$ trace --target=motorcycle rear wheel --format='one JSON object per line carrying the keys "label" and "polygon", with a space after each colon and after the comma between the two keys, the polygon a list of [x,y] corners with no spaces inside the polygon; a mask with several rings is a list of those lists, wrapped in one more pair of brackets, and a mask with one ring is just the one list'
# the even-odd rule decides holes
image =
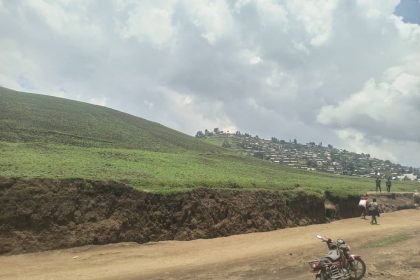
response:
{"label": "motorcycle rear wheel", "polygon": [[353,280],[361,280],[364,276],[366,272],[366,265],[362,259],[357,259],[359,260],[354,260],[354,262],[353,269],[350,269],[350,279]]}

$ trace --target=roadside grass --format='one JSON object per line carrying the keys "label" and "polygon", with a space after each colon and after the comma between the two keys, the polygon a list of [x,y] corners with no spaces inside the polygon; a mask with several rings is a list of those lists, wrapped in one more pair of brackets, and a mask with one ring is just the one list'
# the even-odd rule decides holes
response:
{"label": "roadside grass", "polygon": [[387,236],[379,240],[375,240],[365,243],[363,247],[370,248],[378,248],[388,246],[404,241],[408,240],[414,237],[414,236],[409,234],[403,233]]}
{"label": "roadside grass", "polygon": [[[316,172],[303,171],[232,153],[192,152],[158,152],[145,150],[91,147],[82,147],[69,145],[34,143],[18,143],[0,142],[0,176],[8,177],[31,178],[82,178],[96,180],[113,180],[125,182],[140,190],[161,193],[169,193],[186,191],[194,188],[201,187],[224,189],[280,191],[291,192],[303,191],[322,196],[326,190],[340,196],[360,194],[370,190],[374,190],[374,182],[365,178],[350,177]],[[411,191],[419,188],[420,184],[408,182],[396,182],[392,188],[396,191]]]}

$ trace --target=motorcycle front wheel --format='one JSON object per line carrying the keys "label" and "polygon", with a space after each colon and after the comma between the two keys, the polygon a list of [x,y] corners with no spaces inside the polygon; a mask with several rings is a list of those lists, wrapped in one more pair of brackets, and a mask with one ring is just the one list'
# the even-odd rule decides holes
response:
{"label": "motorcycle front wheel", "polygon": [[360,260],[354,260],[352,268],[350,270],[350,279],[353,280],[359,280],[363,278],[366,272],[366,265],[362,259],[358,259]]}

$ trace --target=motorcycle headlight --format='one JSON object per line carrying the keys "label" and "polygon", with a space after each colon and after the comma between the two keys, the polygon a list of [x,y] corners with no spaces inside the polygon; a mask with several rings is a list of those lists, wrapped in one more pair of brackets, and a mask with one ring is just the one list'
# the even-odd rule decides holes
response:
{"label": "motorcycle headlight", "polygon": [[311,262],[310,265],[312,269],[316,269],[317,268],[319,263],[317,262]]}

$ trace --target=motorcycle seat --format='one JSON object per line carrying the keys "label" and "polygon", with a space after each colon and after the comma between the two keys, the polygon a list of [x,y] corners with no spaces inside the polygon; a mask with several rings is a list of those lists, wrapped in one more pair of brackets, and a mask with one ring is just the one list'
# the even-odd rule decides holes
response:
{"label": "motorcycle seat", "polygon": [[331,260],[331,261],[335,261],[339,259],[340,258],[340,254],[339,254],[338,250],[330,250],[327,256],[325,257],[327,258]]}

